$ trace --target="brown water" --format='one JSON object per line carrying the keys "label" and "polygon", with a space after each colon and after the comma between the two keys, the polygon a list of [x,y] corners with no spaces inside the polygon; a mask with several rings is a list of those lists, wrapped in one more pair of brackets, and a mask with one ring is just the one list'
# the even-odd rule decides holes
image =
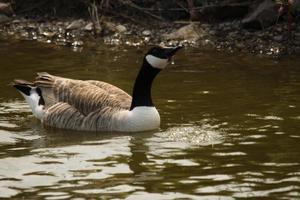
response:
{"label": "brown water", "polygon": [[74,52],[68,48],[60,48],[29,42],[10,42],[0,41],[0,197],[32,199],[134,199],[273,199],[300,199],[300,76],[299,59],[277,61],[241,55],[226,55],[215,52],[204,52],[199,49],[187,48],[179,53],[174,64],[170,66],[157,77],[153,89],[153,97],[162,119],[161,130],[157,132],[137,133],[131,134],[78,132],[46,129],[35,119],[19,94],[7,84],[15,77],[33,80],[35,72],[44,71],[62,76],[81,79],[98,79],[114,84],[129,92],[146,48],[128,47],[113,47],[100,44],[96,47],[86,48],[79,52]]}

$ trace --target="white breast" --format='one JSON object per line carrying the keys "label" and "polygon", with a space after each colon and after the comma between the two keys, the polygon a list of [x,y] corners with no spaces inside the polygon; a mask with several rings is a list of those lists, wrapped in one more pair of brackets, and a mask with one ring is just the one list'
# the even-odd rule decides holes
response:
{"label": "white breast", "polygon": [[114,131],[130,132],[134,132],[152,130],[159,128],[160,124],[160,117],[158,112],[156,108],[152,107],[140,106],[141,107],[136,107],[132,110],[130,111],[120,111],[114,114],[112,126]]}

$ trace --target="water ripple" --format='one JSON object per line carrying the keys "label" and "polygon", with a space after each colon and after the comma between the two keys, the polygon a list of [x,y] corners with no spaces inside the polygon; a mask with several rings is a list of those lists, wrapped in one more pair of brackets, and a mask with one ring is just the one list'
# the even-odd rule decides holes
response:
{"label": "water ripple", "polygon": [[15,132],[15,133],[10,131],[0,130],[0,146],[2,145],[15,144],[20,141],[29,141],[36,140],[41,138],[41,136],[36,135],[32,135],[32,132],[21,132],[23,133]]}
{"label": "water ripple", "polygon": [[173,141],[180,142],[192,145],[198,145],[202,146],[213,145],[218,144],[223,142],[224,138],[223,136],[224,134],[223,132],[210,125],[204,125],[200,126],[190,126],[176,127],[170,128],[163,132],[156,134],[158,136]]}
{"label": "water ripple", "polygon": [[[0,192],[1,190],[0,197],[13,196],[18,193],[19,190],[29,189],[37,187],[46,187],[58,185],[62,187],[69,187],[60,181],[76,181],[76,187],[80,186],[84,180],[101,180],[109,178],[116,174],[131,174],[132,172],[126,163],[118,162],[108,162],[112,159],[117,160],[122,157],[126,157],[131,155],[128,146],[130,141],[128,137],[119,137],[112,140],[107,140],[103,145],[75,145],[60,147],[35,149],[31,151],[31,155],[26,155],[19,157],[7,157],[0,160]],[[15,188],[17,190],[10,190],[11,187]]]}

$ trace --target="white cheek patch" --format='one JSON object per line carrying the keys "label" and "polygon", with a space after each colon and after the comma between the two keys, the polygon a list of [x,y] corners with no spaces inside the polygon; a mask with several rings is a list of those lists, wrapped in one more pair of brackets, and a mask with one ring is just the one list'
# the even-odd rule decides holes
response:
{"label": "white cheek patch", "polygon": [[164,59],[156,57],[152,55],[147,55],[146,58],[147,61],[152,67],[160,69],[164,69],[167,65],[168,63],[168,59]]}

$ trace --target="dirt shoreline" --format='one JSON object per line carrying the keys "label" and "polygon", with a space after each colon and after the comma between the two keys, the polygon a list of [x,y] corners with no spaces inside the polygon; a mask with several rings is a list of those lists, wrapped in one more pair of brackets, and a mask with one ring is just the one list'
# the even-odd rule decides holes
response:
{"label": "dirt shoreline", "polygon": [[233,53],[240,52],[270,57],[280,57],[290,55],[300,55],[300,28],[299,24],[293,23],[291,32],[288,31],[288,24],[283,22],[274,25],[262,30],[247,30],[242,28],[241,21],[237,20],[213,24],[181,21],[167,23],[138,25],[131,23],[123,23],[110,18],[105,18],[102,23],[96,38],[92,22],[84,19],[66,19],[39,21],[17,17],[4,23],[0,24],[0,38],[10,39],[36,41],[61,46],[67,46],[79,50],[87,46],[100,40],[109,45],[125,45],[132,46],[166,44],[167,45],[173,45],[182,44],[186,46],[198,47]]}

